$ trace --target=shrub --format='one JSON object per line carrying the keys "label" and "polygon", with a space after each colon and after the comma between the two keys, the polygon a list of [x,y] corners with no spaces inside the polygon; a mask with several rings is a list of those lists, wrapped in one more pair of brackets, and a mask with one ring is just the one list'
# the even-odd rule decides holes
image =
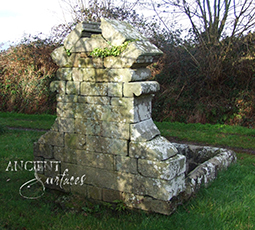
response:
{"label": "shrub", "polygon": [[12,111],[26,113],[39,113],[52,112],[55,110],[53,101],[55,100],[55,96],[49,91],[49,83],[54,78],[57,67],[53,62],[50,56],[51,52],[59,45],[51,41],[51,39],[43,39],[38,36],[30,37],[24,38],[20,43],[0,53],[0,97],[1,105],[0,109],[3,111]]}

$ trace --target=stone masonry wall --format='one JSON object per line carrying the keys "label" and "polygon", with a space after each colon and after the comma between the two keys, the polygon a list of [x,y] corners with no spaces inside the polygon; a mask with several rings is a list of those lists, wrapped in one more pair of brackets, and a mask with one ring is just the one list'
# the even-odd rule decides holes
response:
{"label": "stone masonry wall", "polygon": [[[34,145],[34,156],[45,163],[55,161],[59,162],[58,170],[47,170],[47,166],[38,173],[47,187],[58,187],[66,191],[75,192],[96,200],[110,202],[117,200],[123,200],[128,207],[152,211],[169,215],[174,210],[171,206],[171,199],[185,190],[186,157],[178,154],[177,149],[163,137],[151,118],[151,101],[154,93],[159,90],[159,84],[154,81],[146,81],[151,75],[150,70],[145,67],[152,63],[163,53],[127,23],[102,18],[100,23],[80,23],[67,37],[64,42],[64,46],[59,47],[52,53],[52,57],[59,67],[57,74],[58,80],[51,83],[50,89],[57,92],[57,118],[51,130],[42,136]],[[130,41],[124,51],[118,56],[92,57],[91,52],[97,48],[103,49],[121,45],[126,41]]]}

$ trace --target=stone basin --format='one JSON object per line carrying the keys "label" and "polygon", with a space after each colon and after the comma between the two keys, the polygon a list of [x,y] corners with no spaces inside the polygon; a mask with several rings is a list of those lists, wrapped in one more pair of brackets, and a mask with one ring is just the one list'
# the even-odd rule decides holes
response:
{"label": "stone basin", "polygon": [[237,160],[235,152],[231,150],[223,148],[207,146],[203,146],[193,145],[186,144],[172,143],[177,149],[179,154],[186,156],[186,171],[185,175],[186,175],[185,181],[186,187],[184,194],[185,194],[185,199],[189,198],[193,194],[198,191],[202,184],[207,185],[216,178],[219,171],[224,170],[233,163]]}

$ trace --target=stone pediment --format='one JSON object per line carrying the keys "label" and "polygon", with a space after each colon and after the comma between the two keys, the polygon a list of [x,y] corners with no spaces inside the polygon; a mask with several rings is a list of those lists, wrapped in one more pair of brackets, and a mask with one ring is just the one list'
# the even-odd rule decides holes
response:
{"label": "stone pediment", "polygon": [[103,49],[107,48],[109,49],[123,45],[127,41],[129,42],[125,50],[120,55],[116,56],[110,55],[102,59],[101,62],[103,68],[129,68],[146,66],[156,61],[163,53],[145,37],[129,24],[125,22],[120,22],[116,20],[102,18],[101,23],[87,23],[83,22],[78,24],[72,32],[67,37],[64,41],[64,46],[58,48],[52,53],[52,57],[55,62],[62,67],[70,67],[70,63],[75,62],[76,67],[82,67],[82,59],[87,59],[85,62],[91,58],[91,52],[96,49]]}

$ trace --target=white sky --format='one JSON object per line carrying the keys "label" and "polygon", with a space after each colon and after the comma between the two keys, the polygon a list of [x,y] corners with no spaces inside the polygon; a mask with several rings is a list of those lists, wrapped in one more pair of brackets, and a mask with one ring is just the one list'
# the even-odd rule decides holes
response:
{"label": "white sky", "polygon": [[60,6],[59,0],[2,0],[0,4],[0,26],[1,30],[0,37],[0,44],[3,43],[15,41],[18,41],[26,34],[36,35],[42,32],[44,34],[49,34],[52,27],[61,23],[65,22],[61,7]]}

